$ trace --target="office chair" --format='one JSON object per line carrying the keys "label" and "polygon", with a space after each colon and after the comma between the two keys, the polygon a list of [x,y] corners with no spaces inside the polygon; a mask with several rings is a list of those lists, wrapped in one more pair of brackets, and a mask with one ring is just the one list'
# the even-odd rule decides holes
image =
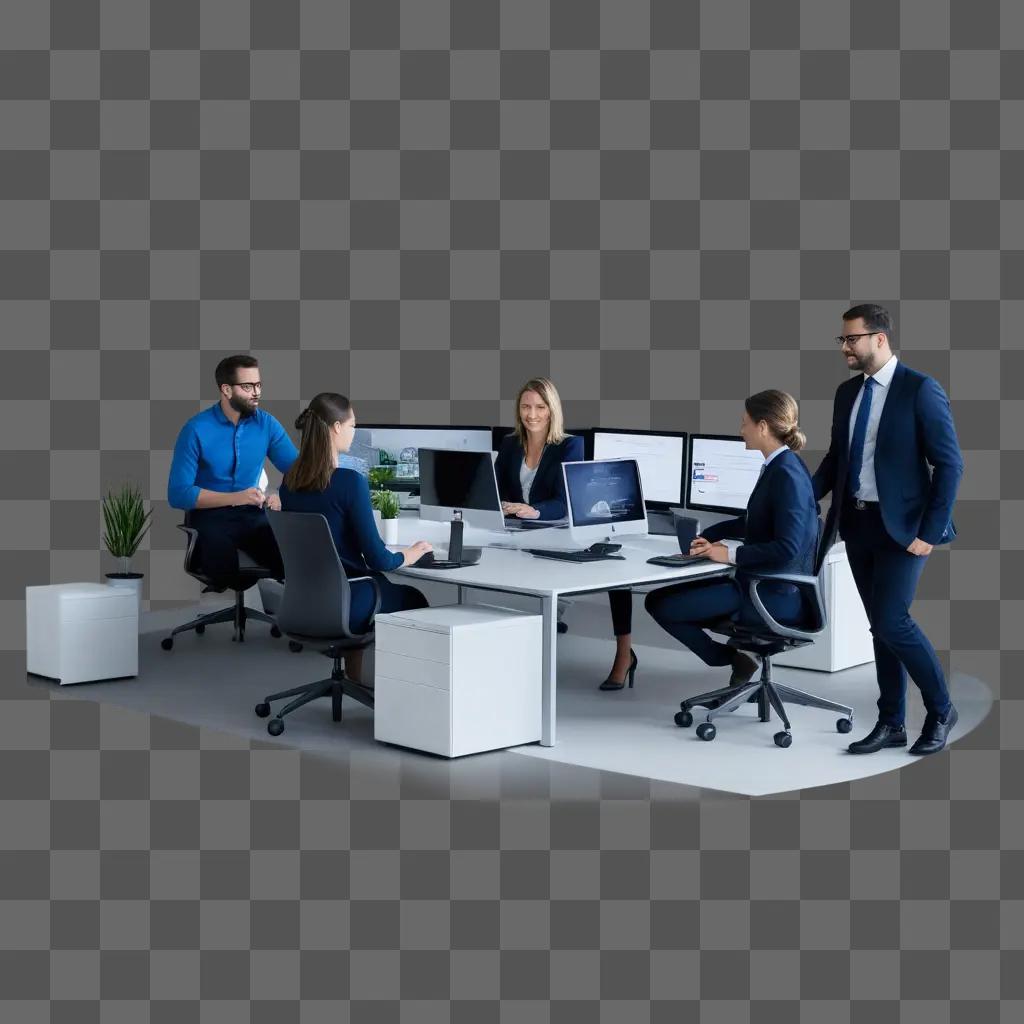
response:
{"label": "office chair", "polygon": [[243,594],[260,580],[271,577],[270,570],[254,561],[242,551],[238,552],[239,574],[229,581],[215,580],[205,574],[194,558],[198,531],[190,525],[190,516],[186,511],[184,523],[177,527],[186,534],[187,540],[184,561],[184,571],[203,585],[202,592],[222,592],[230,588],[235,594],[234,605],[214,612],[199,615],[191,621],[175,627],[170,634],[161,640],[161,648],[166,651],[172,650],[174,635],[193,629],[197,635],[203,635],[207,625],[228,622],[233,622],[233,641],[244,642],[246,622],[251,619],[266,622],[271,625],[271,635],[278,638],[282,635],[272,615],[246,607]]}
{"label": "office chair", "polygon": [[[329,695],[332,700],[332,719],[342,721],[342,696],[347,696],[372,709],[374,705],[374,691],[347,676],[342,665],[346,652],[364,649],[374,642],[373,620],[380,606],[381,596],[379,586],[372,576],[348,578],[340,560],[326,519],[321,514],[278,511],[268,511],[267,515],[283,558],[286,578],[278,615],[279,628],[294,642],[313,647],[334,660],[330,677],[270,695],[254,707],[260,718],[270,717],[272,701],[293,698],[266,724],[270,736],[279,736],[284,730],[284,716],[315,699]],[[351,591],[350,584],[358,580],[369,580],[375,591],[375,604],[367,633],[353,633],[349,627]]]}
{"label": "office chair", "polygon": [[[773,681],[771,660],[774,655],[808,645],[821,635],[827,623],[827,613],[821,587],[821,574],[827,550],[820,523],[813,576],[779,573],[750,573],[749,596],[761,620],[761,624],[748,624],[725,619],[708,626],[711,631],[727,636],[727,645],[760,658],[761,678],[739,686],[725,687],[684,700],[674,718],[676,725],[686,728],[693,724],[693,707],[707,707],[706,720],[697,726],[696,733],[701,740],[712,741],[717,731],[712,719],[749,701],[757,703],[760,722],[769,722],[773,707],[785,728],[774,735],[774,743],[783,749],[792,745],[791,725],[785,711],[784,700],[797,705],[838,712],[841,716],[836,723],[837,732],[844,734],[851,732],[853,721],[852,708]],[[758,593],[759,584],[768,580],[793,583],[802,594],[809,621],[804,627],[782,625],[775,620],[765,607]]]}

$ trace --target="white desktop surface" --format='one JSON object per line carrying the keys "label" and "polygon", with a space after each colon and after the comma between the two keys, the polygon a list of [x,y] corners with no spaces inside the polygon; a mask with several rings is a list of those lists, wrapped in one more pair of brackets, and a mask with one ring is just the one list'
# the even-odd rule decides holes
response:
{"label": "white desktop surface", "polygon": [[[643,585],[668,585],[689,579],[728,574],[733,568],[715,562],[676,568],[648,565],[647,558],[679,551],[676,539],[662,536],[625,535],[621,539],[623,560],[612,559],[586,563],[563,562],[534,557],[521,549],[533,547],[578,550],[566,530],[552,529],[499,534],[466,526],[463,546],[484,547],[479,564],[454,570],[404,568],[395,571],[405,576],[463,587],[533,596],[540,600],[543,619],[542,705],[543,725],[541,744],[548,747],[555,743],[557,599],[562,596]],[[449,524],[419,520],[415,515],[401,515],[398,522],[400,547],[425,539],[441,551],[447,548]]]}

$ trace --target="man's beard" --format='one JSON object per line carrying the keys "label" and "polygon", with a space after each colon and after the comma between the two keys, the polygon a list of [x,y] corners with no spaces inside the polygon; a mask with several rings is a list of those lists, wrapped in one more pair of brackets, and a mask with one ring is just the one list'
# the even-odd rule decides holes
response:
{"label": "man's beard", "polygon": [[229,403],[234,410],[243,418],[254,415],[256,408],[251,399],[233,395],[229,399]]}

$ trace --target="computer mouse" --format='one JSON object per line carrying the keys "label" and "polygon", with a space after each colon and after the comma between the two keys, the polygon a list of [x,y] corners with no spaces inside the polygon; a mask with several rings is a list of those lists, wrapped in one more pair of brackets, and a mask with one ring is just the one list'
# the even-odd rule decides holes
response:
{"label": "computer mouse", "polygon": [[615,543],[596,542],[587,549],[592,553],[602,555],[607,555],[621,550],[621,544]]}
{"label": "computer mouse", "polygon": [[411,567],[427,568],[433,565],[435,560],[434,555],[432,551],[428,551],[415,562],[411,563]]}

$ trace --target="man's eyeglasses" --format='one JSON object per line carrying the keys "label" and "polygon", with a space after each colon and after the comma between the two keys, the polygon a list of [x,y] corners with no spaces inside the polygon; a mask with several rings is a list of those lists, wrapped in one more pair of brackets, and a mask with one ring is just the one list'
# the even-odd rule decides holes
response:
{"label": "man's eyeglasses", "polygon": [[872,336],[880,332],[866,332],[862,333],[836,336],[834,340],[839,346],[843,346],[845,344],[853,345],[859,338]]}
{"label": "man's eyeglasses", "polygon": [[247,394],[251,395],[255,393],[261,393],[262,389],[262,382],[243,382],[241,383],[234,383],[232,386],[240,388]]}

